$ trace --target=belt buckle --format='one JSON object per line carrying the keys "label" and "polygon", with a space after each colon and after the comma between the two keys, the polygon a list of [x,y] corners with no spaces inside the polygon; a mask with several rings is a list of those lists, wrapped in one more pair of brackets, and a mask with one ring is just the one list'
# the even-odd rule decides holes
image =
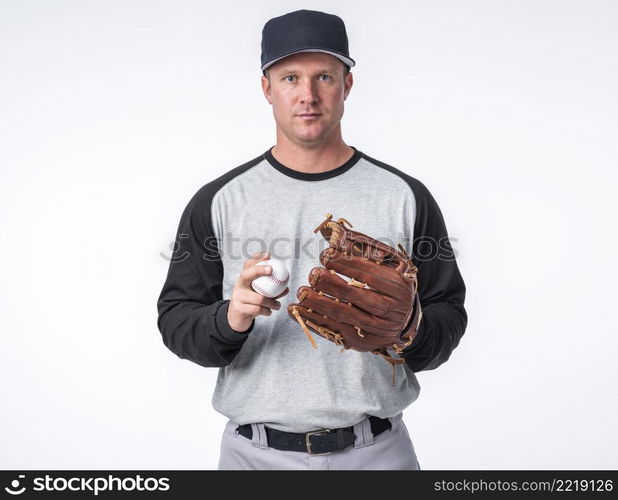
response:
{"label": "belt buckle", "polygon": [[321,430],[313,431],[306,433],[306,444],[307,452],[308,454],[317,456],[320,455],[327,455],[332,453],[333,452],[315,453],[313,452],[311,448],[311,444],[310,437],[314,435],[322,435],[331,432],[331,430],[329,429],[323,429]]}

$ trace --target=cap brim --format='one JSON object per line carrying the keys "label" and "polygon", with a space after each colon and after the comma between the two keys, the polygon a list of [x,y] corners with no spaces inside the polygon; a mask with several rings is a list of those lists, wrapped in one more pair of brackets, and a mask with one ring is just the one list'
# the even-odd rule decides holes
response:
{"label": "cap brim", "polygon": [[348,66],[352,68],[355,64],[355,60],[341,54],[335,52],[317,48],[310,48],[292,52],[279,57],[269,62],[262,66],[262,71],[263,71],[282,59],[297,53],[310,52],[314,52],[325,53],[334,56]]}

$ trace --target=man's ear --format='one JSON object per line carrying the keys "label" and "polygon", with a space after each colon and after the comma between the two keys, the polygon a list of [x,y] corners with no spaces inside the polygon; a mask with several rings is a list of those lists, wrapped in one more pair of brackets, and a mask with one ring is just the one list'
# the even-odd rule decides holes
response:
{"label": "man's ear", "polygon": [[266,76],[262,76],[261,78],[261,82],[262,88],[264,95],[269,103],[270,104],[272,105],[272,101],[271,90],[270,82]]}
{"label": "man's ear", "polygon": [[353,85],[353,76],[351,72],[348,72],[344,80],[344,100],[346,99],[350,92]]}

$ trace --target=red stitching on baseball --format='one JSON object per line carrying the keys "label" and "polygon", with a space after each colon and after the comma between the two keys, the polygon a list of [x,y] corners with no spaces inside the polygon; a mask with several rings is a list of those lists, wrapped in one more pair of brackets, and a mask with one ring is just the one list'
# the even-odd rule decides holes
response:
{"label": "red stitching on baseball", "polygon": [[260,286],[254,283],[253,282],[253,287],[257,289],[261,294],[266,295],[270,293],[268,292],[260,287]]}
{"label": "red stitching on baseball", "polygon": [[272,281],[278,284],[283,284],[286,282],[283,280],[281,280],[277,278],[272,275],[267,275],[266,277],[271,281]]}

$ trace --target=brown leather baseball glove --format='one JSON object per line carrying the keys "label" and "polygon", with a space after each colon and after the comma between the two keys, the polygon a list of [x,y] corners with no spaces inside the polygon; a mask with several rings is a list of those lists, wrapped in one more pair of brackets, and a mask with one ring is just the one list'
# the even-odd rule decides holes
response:
{"label": "brown leather baseball glove", "polygon": [[400,243],[399,250],[359,232],[351,231],[352,224],[342,218],[334,221],[331,214],[327,214],[326,220],[313,230],[316,234],[319,230],[330,246],[321,252],[320,261],[324,267],[314,267],[309,274],[309,286],[300,286],[297,291],[298,302],[288,305],[288,314],[298,322],[310,340],[313,347],[318,348],[311,331],[343,347],[341,352],[347,349],[377,354],[393,365],[393,386],[395,382],[395,365],[405,363],[403,358],[390,356],[386,349],[391,349],[398,354],[411,344],[417,332],[422,316],[421,306],[418,295],[417,269]]}

